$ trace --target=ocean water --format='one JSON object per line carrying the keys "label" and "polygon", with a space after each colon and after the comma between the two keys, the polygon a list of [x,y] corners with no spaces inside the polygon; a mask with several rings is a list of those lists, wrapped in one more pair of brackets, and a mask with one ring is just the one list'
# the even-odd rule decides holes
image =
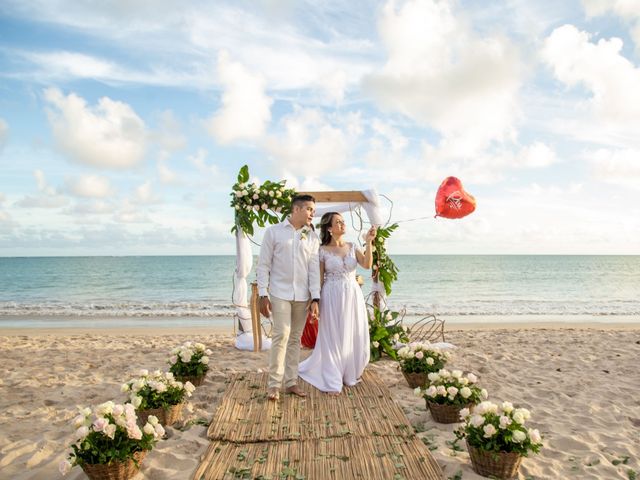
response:
{"label": "ocean water", "polygon": [[[68,257],[0,258],[0,325],[53,326],[57,319],[81,319],[90,324],[128,319],[144,324],[152,319],[170,324],[182,322],[205,325],[211,319],[230,319],[235,311],[231,302],[235,256],[141,256],[137,257]],[[635,317],[640,321],[640,256],[453,256],[397,255],[392,257],[400,270],[399,279],[394,285],[388,304],[395,309],[406,308],[407,316],[416,317],[433,314],[443,317],[465,317],[472,321],[489,316],[512,320],[532,316],[595,316],[604,321],[615,322],[622,318]],[[360,271],[366,276],[365,293],[369,286],[368,272]],[[256,278],[253,270],[248,279]]]}

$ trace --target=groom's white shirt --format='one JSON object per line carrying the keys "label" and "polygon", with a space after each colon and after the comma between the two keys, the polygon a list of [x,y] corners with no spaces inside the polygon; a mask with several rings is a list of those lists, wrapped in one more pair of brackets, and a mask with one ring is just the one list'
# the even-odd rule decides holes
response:
{"label": "groom's white shirt", "polygon": [[319,240],[316,234],[310,228],[306,227],[307,235],[302,235],[302,229],[296,230],[287,218],[282,222],[268,228],[265,232],[261,247],[257,268],[257,280],[260,297],[269,294],[281,299],[291,301],[302,301],[320,297]]}

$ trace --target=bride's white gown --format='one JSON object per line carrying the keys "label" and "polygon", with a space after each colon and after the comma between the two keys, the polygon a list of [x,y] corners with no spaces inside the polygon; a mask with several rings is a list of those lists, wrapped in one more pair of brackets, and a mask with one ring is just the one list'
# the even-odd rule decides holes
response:
{"label": "bride's white gown", "polygon": [[365,303],[362,291],[356,280],[356,271],[357,263],[354,244],[351,244],[348,254],[343,257],[328,251],[321,247],[319,253],[320,261],[324,263],[324,281],[321,293],[319,327],[315,348],[311,355],[299,365],[299,376],[320,390],[327,392],[340,392],[343,385],[353,386],[357,383],[369,361],[370,353],[368,321]]}

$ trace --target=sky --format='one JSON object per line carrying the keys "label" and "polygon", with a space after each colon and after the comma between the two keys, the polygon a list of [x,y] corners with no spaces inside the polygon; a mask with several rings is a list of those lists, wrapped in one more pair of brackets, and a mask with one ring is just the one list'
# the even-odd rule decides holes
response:
{"label": "sky", "polygon": [[[383,197],[387,217],[400,224],[387,247],[394,254],[640,254],[640,3],[636,0],[518,0],[296,1],[44,0],[0,2],[0,256],[99,255],[207,255],[235,253],[230,190],[241,166],[247,164],[255,182],[283,180],[299,191],[376,189]],[[435,194],[443,178],[456,175],[477,201],[477,211],[459,221],[433,217]],[[351,240],[361,225],[354,216]]]}

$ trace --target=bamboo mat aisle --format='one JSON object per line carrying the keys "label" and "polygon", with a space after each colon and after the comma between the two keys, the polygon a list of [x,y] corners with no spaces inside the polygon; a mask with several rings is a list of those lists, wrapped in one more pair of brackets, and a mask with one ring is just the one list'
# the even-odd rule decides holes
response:
{"label": "bamboo mat aisle", "polygon": [[301,480],[348,479],[353,478],[407,480],[411,479],[442,480],[442,472],[426,447],[416,437],[408,420],[400,408],[394,403],[388,390],[372,371],[365,371],[362,382],[355,387],[345,388],[340,396],[334,397],[321,393],[311,386],[301,381],[301,386],[309,395],[305,398],[284,394],[278,402],[271,402],[266,398],[267,373],[247,373],[234,375],[208,430],[208,437],[212,442],[193,476],[194,480],[242,479],[280,479],[285,478]]}

